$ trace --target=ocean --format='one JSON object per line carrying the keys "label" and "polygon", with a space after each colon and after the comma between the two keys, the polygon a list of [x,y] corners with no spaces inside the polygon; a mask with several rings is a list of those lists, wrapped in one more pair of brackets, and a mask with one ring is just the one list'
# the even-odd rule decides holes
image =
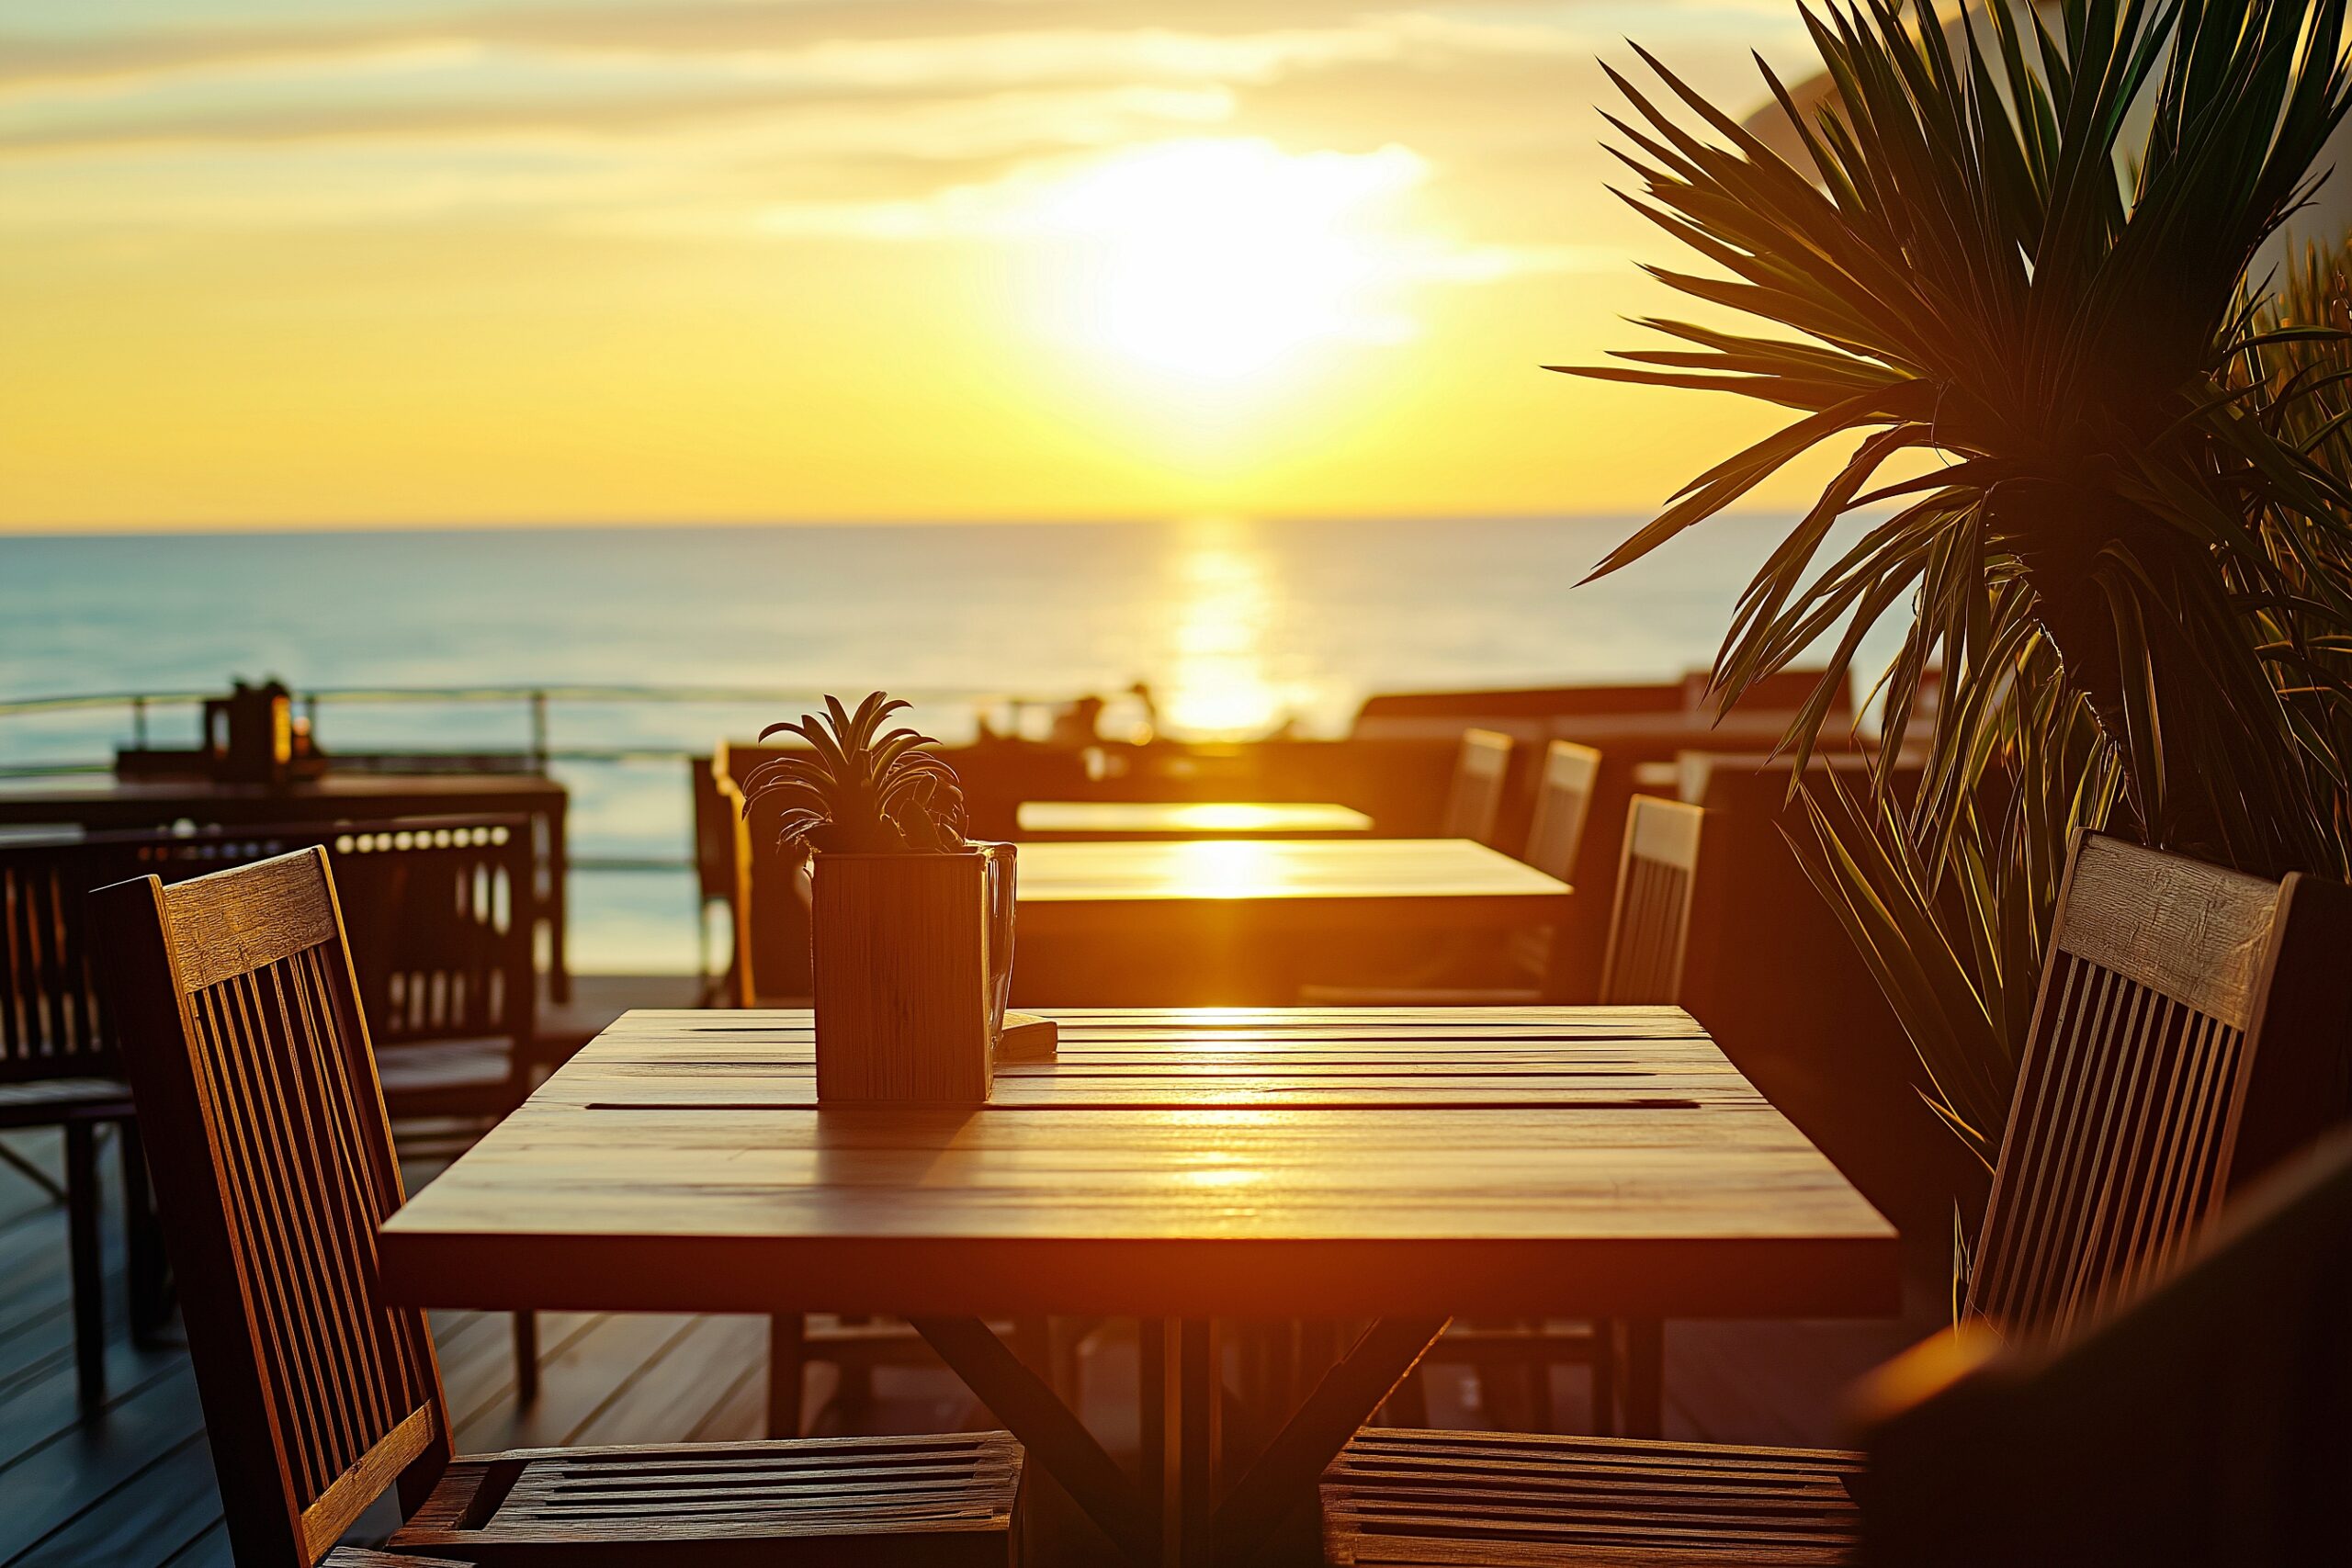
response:
{"label": "ocean", "polygon": [[[275,674],[298,690],[610,684],[921,693],[920,718],[945,739],[969,734],[977,702],[1007,694],[1049,699],[1148,683],[1165,729],[1200,735],[1258,733],[1284,721],[1311,735],[1341,733],[1362,696],[1376,690],[1668,678],[1712,658],[1737,593],[1787,519],[1724,518],[1601,583],[1577,583],[1638,518],[1264,523],[1216,518],[1174,523],[608,527],[208,535],[0,536],[0,700],[49,694],[208,690]],[[581,872],[572,884],[575,967],[635,972],[689,969],[695,964],[695,891],[687,873]],[[683,762],[568,762],[577,855],[658,859],[684,853],[689,823]],[[797,712],[771,703],[561,703],[550,715],[555,747],[699,749]],[[320,713],[321,743],[335,747],[524,747],[529,731],[522,704],[328,702]],[[127,706],[0,716],[0,766],[105,759],[131,731]],[[165,706],[150,715],[153,744],[193,744],[194,710]]]}

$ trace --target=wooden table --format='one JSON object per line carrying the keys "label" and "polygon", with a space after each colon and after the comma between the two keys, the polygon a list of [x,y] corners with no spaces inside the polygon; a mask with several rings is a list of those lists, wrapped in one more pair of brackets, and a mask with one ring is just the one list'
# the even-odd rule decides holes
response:
{"label": "wooden table", "polygon": [[1306,838],[1358,835],[1371,831],[1374,819],[1354,808],[1329,802],[1179,802],[1095,800],[1091,801],[1024,801],[1017,808],[1017,825],[1025,841],[1055,840],[1190,839],[1252,835]]}
{"label": "wooden table", "polygon": [[562,784],[537,773],[405,773],[330,771],[322,777],[277,787],[218,782],[198,776],[124,779],[101,774],[0,784],[0,825],[68,824],[92,830],[161,828],[184,820],[206,826],[247,826],[478,813],[530,815],[539,825],[537,915],[548,930],[551,952],[550,995],[559,1003],[571,999],[566,952],[567,793]]}
{"label": "wooden table", "polygon": [[1122,916],[1217,907],[1223,919],[1251,913],[1310,917],[1327,923],[1395,924],[1436,915],[1453,926],[1507,927],[1559,918],[1571,886],[1485,845],[1463,839],[1256,840],[1208,839],[1173,841],[1080,841],[1024,844],[1019,850],[1018,888],[1023,931],[1089,926]]}
{"label": "wooden table", "polygon": [[1566,921],[1571,886],[1471,840],[1363,838],[1042,842],[1019,846],[1019,953],[1014,971],[1015,1004],[1280,1005],[1295,998],[1302,983],[1376,984],[1397,948]]}
{"label": "wooden table", "polygon": [[[1891,1314],[1898,1304],[1895,1233],[1804,1138],[1747,1085],[1690,1018],[1675,1008],[1177,1012],[1063,1010],[1059,1061],[1001,1068],[993,1101],[975,1108],[818,1107],[807,1012],[630,1012],[605,1032],[382,1227],[380,1264],[387,1291],[416,1306],[673,1312],[845,1311],[905,1314],[1106,1535],[1136,1562],[1238,1564],[1310,1500],[1317,1477],[1443,1328],[1449,1315],[1801,1316]],[[984,1320],[1049,1314],[1135,1316],[1147,1324],[1142,1489]],[[1216,1323],[1232,1318],[1375,1320],[1257,1452],[1222,1454]]]}

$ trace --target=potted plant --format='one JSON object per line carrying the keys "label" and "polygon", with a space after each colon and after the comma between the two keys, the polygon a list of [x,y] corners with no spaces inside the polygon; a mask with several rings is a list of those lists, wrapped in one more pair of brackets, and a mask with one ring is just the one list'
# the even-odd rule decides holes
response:
{"label": "potted plant", "polygon": [[967,840],[962,791],[953,769],[930,749],[937,743],[910,728],[881,728],[891,715],[910,705],[875,692],[853,713],[829,694],[825,713],[768,727],[760,739],[791,733],[810,749],[763,762],[744,779],[745,813],[763,801],[777,809],[777,843],[787,855],[808,854],[811,870],[811,950],[820,1100],[974,1102],[988,1099],[1010,982],[1014,899],[1013,847]]}

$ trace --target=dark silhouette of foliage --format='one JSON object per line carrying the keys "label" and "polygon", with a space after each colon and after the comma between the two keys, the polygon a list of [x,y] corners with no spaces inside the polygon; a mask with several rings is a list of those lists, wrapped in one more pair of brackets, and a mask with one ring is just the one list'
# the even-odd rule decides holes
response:
{"label": "dark silhouette of foliage", "polygon": [[866,696],[853,716],[835,696],[825,696],[826,713],[767,727],[760,739],[788,732],[807,741],[811,752],[776,757],[753,768],[744,781],[744,814],[763,803],[778,806],[776,838],[786,848],[857,853],[943,852],[964,849],[967,817],[960,785],[950,764],[927,749],[937,742],[905,726],[876,735],[888,716],[911,705],[876,692]]}

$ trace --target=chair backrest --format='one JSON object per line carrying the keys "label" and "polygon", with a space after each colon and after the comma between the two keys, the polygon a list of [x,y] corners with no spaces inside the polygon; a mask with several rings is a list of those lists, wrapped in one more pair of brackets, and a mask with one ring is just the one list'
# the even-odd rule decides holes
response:
{"label": "chair backrest", "polygon": [[276,834],[266,841],[272,853],[311,846],[313,837],[330,851],[367,1012],[379,1049],[452,1038],[504,1037],[526,1052],[537,1031],[537,977],[533,948],[534,849],[529,818],[401,818]]}
{"label": "chair backrest", "polygon": [[1864,1561],[1926,1568],[1977,1568],[1984,1563],[2256,1564],[2341,1561],[2343,1480],[2352,1470],[2352,1348],[2342,1329],[2352,1310],[2352,1134],[2324,1140],[2236,1202],[2177,1271],[2057,1346],[2007,1348],[1982,1328],[1928,1342],[1868,1380],[1860,1404],[1869,1427],[1869,1484],[1861,1490]]}
{"label": "chair backrest", "polygon": [[372,822],[220,828],[191,833],[122,831],[0,844],[0,1083],[117,1073],[115,1041],[91,967],[84,904],[91,888],[148,873],[169,884],[304,848],[329,848],[352,915],[350,944],[379,1046],[485,1036],[509,1039],[526,1050],[536,1032],[536,991],[531,928],[533,847],[528,817],[484,815],[402,818]]}
{"label": "chair backrest", "polygon": [[119,1028],[176,1277],[232,1547],[244,1568],[312,1568],[371,1502],[396,1480],[412,1506],[447,1466],[451,1446],[437,1361],[422,1312],[387,1307],[377,1293],[376,1229],[404,1199],[325,852],[313,849],[166,886],[153,874],[101,889],[90,900],[101,976]]}
{"label": "chair backrest", "polygon": [[93,883],[81,881],[78,845],[18,843],[0,846],[0,1083],[113,1074],[116,1055],[89,971],[83,899]]}
{"label": "chair backrest", "polygon": [[1972,1274],[1969,1310],[2010,1337],[2063,1334],[2088,1314],[2165,1271],[2216,1211],[2234,1175],[2256,1173],[2331,1123],[2345,1109],[2347,1026],[2352,1019],[2352,888],[2296,874],[2276,884],[2089,833],[2075,841]]}
{"label": "chair backrest", "polygon": [[1705,815],[1701,807],[1656,796],[1634,795],[1629,804],[1600,992],[1600,1002],[1618,1005],[1660,1005],[1679,1002]]}
{"label": "chair backrest", "polygon": [[1562,881],[1573,881],[1601,761],[1600,750],[1563,739],[1554,739],[1546,745],[1524,858],[1529,864]]}
{"label": "chair backrest", "polygon": [[1507,785],[1513,742],[1509,735],[1487,729],[1473,728],[1463,731],[1454,772],[1441,823],[1441,837],[1468,839],[1492,844]]}

